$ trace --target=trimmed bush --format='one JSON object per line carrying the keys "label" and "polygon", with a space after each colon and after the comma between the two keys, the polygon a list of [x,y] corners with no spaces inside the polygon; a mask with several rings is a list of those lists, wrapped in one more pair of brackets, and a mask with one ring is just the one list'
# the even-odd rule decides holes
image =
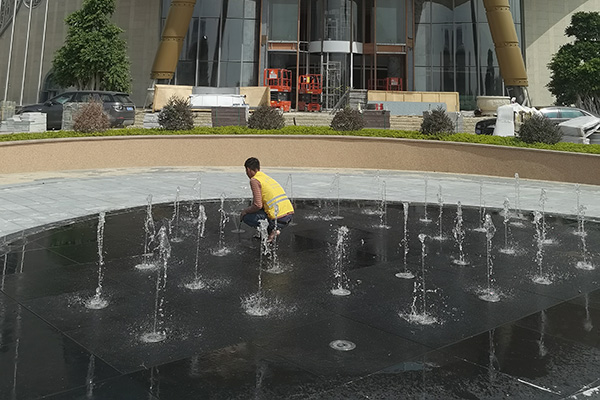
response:
{"label": "trimmed bush", "polygon": [[454,124],[443,108],[439,107],[438,108],[429,112],[424,114],[423,121],[421,127],[420,132],[425,135],[441,135],[450,134],[454,133]]}
{"label": "trimmed bush", "polygon": [[277,130],[283,128],[285,125],[285,120],[282,113],[279,109],[271,107],[267,105],[262,105],[256,109],[248,119],[248,127],[252,129],[267,130]]}
{"label": "trimmed bush", "polygon": [[104,111],[102,102],[92,100],[80,106],[82,107],[76,113],[73,118],[73,130],[79,132],[87,133],[98,132],[103,132],[110,128],[110,124],[108,116]]}
{"label": "trimmed bush", "polygon": [[356,110],[349,107],[345,107],[337,112],[331,122],[330,126],[333,130],[340,131],[357,131],[362,129],[365,125],[364,121],[363,114]]}
{"label": "trimmed bush", "polygon": [[553,123],[547,118],[541,115],[534,114],[529,118],[525,119],[521,125],[518,135],[518,138],[525,143],[534,143],[557,144],[562,138],[562,133],[557,125]]}
{"label": "trimmed bush", "polygon": [[162,129],[175,131],[184,130],[190,130],[194,128],[193,117],[193,113],[188,99],[174,95],[170,97],[167,103],[160,112],[158,118],[158,122]]}

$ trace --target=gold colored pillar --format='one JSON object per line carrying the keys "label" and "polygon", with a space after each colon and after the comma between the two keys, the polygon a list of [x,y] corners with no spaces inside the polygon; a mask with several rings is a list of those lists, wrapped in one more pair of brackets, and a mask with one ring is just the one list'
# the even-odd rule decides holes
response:
{"label": "gold colored pillar", "polygon": [[162,38],[156,54],[152,69],[151,79],[172,79],[174,75],[185,37],[189,28],[196,0],[172,0],[165,26],[162,34]]}
{"label": "gold colored pillar", "polygon": [[528,80],[523,58],[519,45],[518,39],[508,0],[484,0],[486,14],[495,48],[496,54],[500,69],[500,73],[505,82],[506,86],[528,87]]}

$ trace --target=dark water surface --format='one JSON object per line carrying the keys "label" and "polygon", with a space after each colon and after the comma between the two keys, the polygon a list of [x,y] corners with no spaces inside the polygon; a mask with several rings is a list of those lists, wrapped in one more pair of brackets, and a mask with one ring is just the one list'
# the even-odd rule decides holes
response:
{"label": "dark water surface", "polygon": [[[582,258],[581,237],[575,235],[577,220],[547,215],[548,237],[555,243],[544,246],[542,272],[553,280],[551,285],[535,284],[531,278],[537,274],[535,228],[529,215],[522,228],[511,227],[509,239],[518,255],[505,255],[497,251],[505,245],[503,219],[496,209],[491,214],[497,230],[492,240],[493,282],[487,281],[486,234],[472,230],[480,225],[478,209],[464,209],[466,267],[452,264],[459,251],[452,235],[457,206],[447,206],[443,211],[443,242],[432,238],[439,234],[438,205],[428,205],[429,224],[422,224],[423,205],[409,207],[407,268],[417,276],[414,280],[397,279],[394,274],[403,270],[403,204],[388,204],[385,219],[380,216],[378,202],[342,201],[338,215],[336,202],[297,201],[294,225],[284,229],[278,240],[277,258],[283,274],[267,273],[273,262],[260,254],[260,241],[253,238],[254,230],[244,225],[245,233],[233,233],[235,213],[243,207],[243,201],[229,200],[224,204],[231,220],[225,225],[224,242],[230,254],[220,257],[212,254],[219,242],[219,202],[203,202],[208,217],[205,237],[200,239],[198,273],[207,288],[194,291],[185,288],[195,277],[197,204],[183,203],[177,233],[184,241],[171,244],[161,318],[168,338],[160,343],[143,343],[141,335],[153,329],[158,270],[140,271],[133,267],[142,261],[146,207],[107,213],[103,249],[105,268],[103,292],[110,305],[102,310],[88,310],[83,303],[95,294],[98,278],[97,214],[35,231],[10,242],[0,241],[0,399],[142,399],[392,399],[525,399],[596,398],[600,375],[600,270],[582,271],[574,267]],[[340,225],[348,228],[346,268],[349,297],[330,294],[334,284],[334,249]],[[260,265],[263,295],[272,308],[269,316],[248,316],[241,302],[257,291]],[[594,263],[600,238],[598,225],[586,222],[587,245]],[[412,313],[411,305],[437,319],[433,325],[412,324],[400,316]],[[153,215],[157,230],[173,213],[172,203],[154,206]],[[489,286],[502,296],[497,303],[482,301],[477,294]],[[336,351],[328,345],[335,340],[349,340],[357,346],[353,351]],[[414,298],[414,282],[425,285],[426,295]],[[418,234],[425,234],[426,256],[423,262]]]}

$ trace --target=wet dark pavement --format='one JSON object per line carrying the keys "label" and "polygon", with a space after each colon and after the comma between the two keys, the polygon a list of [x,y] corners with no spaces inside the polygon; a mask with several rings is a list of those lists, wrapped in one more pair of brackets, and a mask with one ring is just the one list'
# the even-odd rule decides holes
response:
{"label": "wet dark pavement", "polygon": [[[437,241],[431,238],[439,233],[437,206],[429,207],[430,225],[419,222],[424,207],[415,205],[409,209],[407,268],[418,276],[410,281],[393,276],[403,269],[403,205],[387,204],[387,229],[381,227],[376,202],[343,200],[339,219],[327,218],[336,214],[335,203],[298,201],[294,225],[282,231],[277,254],[284,273],[260,273],[267,299],[278,299],[271,314],[260,317],[246,314],[241,299],[258,291],[260,244],[249,227],[244,234],[230,233],[235,227],[231,220],[225,227],[225,244],[232,252],[223,258],[212,255],[219,238],[219,204],[205,202],[208,218],[205,237],[200,240],[198,272],[209,288],[193,291],[183,287],[195,277],[196,232],[186,203],[182,209],[181,243],[173,243],[168,267],[164,312],[167,339],[159,343],[144,343],[139,337],[153,328],[157,271],[136,271],[143,248],[145,207],[107,213],[103,249],[105,263],[104,292],[110,304],[103,310],[88,310],[83,302],[94,295],[98,281],[97,214],[15,239],[0,248],[0,399],[393,399],[551,399],[600,397],[600,272],[575,269],[575,264],[581,257],[581,238],[573,234],[577,221],[547,214],[548,234],[556,243],[544,246],[543,270],[552,275],[552,285],[533,284],[531,277],[538,272],[533,224],[526,220],[524,228],[511,227],[510,241],[518,248],[518,256],[509,256],[497,252],[504,244],[503,216],[491,211],[497,229],[492,245],[494,288],[503,296],[498,303],[479,300],[477,292],[488,286],[485,233],[471,230],[479,225],[479,210],[465,208],[465,252],[470,266],[452,265],[458,249],[451,235],[457,206],[444,208],[442,231],[447,240]],[[338,226],[349,227],[347,269],[349,296],[333,296],[330,291],[334,284],[332,251]],[[400,316],[411,312],[415,282],[425,278],[427,311],[439,321],[429,326],[412,323]],[[153,215],[158,228],[172,214],[172,204],[154,206]],[[588,221],[586,241],[596,257],[600,229]],[[354,342],[356,349],[338,352],[328,345],[339,339]],[[425,233],[426,255],[423,265],[418,233]],[[263,270],[270,262],[262,256]],[[422,297],[414,303],[421,308]]]}

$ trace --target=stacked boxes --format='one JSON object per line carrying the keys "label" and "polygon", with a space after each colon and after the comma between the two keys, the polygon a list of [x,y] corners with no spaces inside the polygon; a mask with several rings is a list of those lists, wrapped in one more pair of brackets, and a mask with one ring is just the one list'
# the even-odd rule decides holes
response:
{"label": "stacked boxes", "polygon": [[159,113],[145,113],[144,115],[143,124],[143,128],[147,129],[154,128],[160,128],[159,122],[158,121]]}
{"label": "stacked boxes", "polygon": [[37,112],[31,112],[13,116],[4,121],[0,122],[0,133],[36,132],[46,132],[46,114]]}
{"label": "stacked boxes", "polygon": [[12,117],[15,113],[16,103],[13,101],[4,101],[0,102],[0,121],[4,121]]}

